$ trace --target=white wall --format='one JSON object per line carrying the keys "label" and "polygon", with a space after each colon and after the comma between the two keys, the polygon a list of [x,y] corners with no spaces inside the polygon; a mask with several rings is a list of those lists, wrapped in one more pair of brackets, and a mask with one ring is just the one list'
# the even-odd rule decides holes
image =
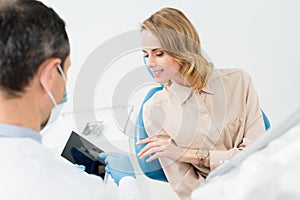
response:
{"label": "white wall", "polygon": [[[93,50],[105,41],[118,34],[138,28],[140,23],[152,13],[165,6],[172,6],[180,9],[187,15],[197,28],[202,41],[203,47],[218,67],[234,68],[239,67],[243,68],[251,74],[261,101],[262,107],[268,115],[273,126],[277,125],[300,104],[300,92],[298,92],[300,61],[297,57],[300,45],[300,12],[300,2],[296,0],[263,0],[241,1],[237,0],[217,1],[206,1],[202,0],[196,1],[189,0],[181,1],[145,1],[135,0],[131,1],[113,0],[104,2],[95,0],[83,1],[75,1],[43,0],[47,5],[51,6],[65,19],[71,43],[72,68],[69,73],[69,95],[71,100],[75,81],[81,66]],[[143,62],[137,58],[132,60],[133,65]],[[118,70],[127,69],[124,66]],[[73,107],[69,105],[69,110]]]}
{"label": "white wall", "polygon": [[[186,14],[196,27],[202,41],[202,46],[218,68],[243,68],[251,74],[261,102],[261,106],[270,119],[273,128],[279,125],[281,121],[300,105],[300,93],[298,89],[300,82],[300,60],[298,55],[300,46],[300,2],[296,0],[251,0],[246,1],[234,0],[219,1],[215,0],[209,1],[205,0],[159,1],[146,1],[136,0],[128,1],[120,0],[100,1],[94,0],[80,1],[43,0],[44,3],[54,8],[66,22],[71,44],[71,54],[72,66],[69,72],[68,91],[70,101],[63,112],[72,111],[73,107],[72,101],[75,82],[79,74],[81,67],[92,52],[104,42],[119,34],[139,28],[139,24],[151,14],[161,8],[167,6],[179,8]],[[95,107],[110,107],[112,99],[111,95],[118,80],[130,70],[142,64],[141,53],[133,52],[113,62],[108,73],[104,76],[97,86],[95,94]]]}

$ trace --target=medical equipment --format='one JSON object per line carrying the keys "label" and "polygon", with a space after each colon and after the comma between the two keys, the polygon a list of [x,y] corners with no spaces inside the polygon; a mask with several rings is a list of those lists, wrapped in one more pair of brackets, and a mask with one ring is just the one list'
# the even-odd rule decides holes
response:
{"label": "medical equipment", "polygon": [[88,122],[83,130],[82,134],[86,136],[97,136],[101,134],[103,129],[103,121],[97,121],[95,122]]}
{"label": "medical equipment", "polygon": [[94,174],[100,176],[104,179],[105,177],[105,167],[106,165],[103,159],[99,158],[99,154],[103,152],[105,152],[104,151],[100,149],[73,131],[72,132],[63,151],[61,155],[72,163],[85,166],[85,170],[87,173]]}

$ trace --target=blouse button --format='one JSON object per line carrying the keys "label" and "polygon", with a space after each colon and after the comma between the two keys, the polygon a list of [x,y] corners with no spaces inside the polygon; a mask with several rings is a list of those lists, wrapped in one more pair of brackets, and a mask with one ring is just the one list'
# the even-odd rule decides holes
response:
{"label": "blouse button", "polygon": [[204,118],[205,117],[207,119],[211,116],[209,114],[205,114]]}

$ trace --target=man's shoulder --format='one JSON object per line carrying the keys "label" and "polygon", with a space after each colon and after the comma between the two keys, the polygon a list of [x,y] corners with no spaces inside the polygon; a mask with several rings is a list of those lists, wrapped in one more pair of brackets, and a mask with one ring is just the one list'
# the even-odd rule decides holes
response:
{"label": "man's shoulder", "polygon": [[[13,139],[9,138],[4,139],[0,138],[0,145],[1,157],[5,160],[5,164],[2,164],[0,175],[1,177],[0,185],[9,190],[13,187],[18,188],[27,188],[18,190],[18,192],[26,197],[30,194],[31,199],[38,199],[32,194],[47,195],[47,199],[53,198],[51,199],[62,199],[62,197],[66,197],[65,199],[80,197],[84,198],[94,196],[101,197],[105,193],[106,188],[99,177],[93,175],[89,175],[73,166],[73,164],[67,161],[57,157],[49,150],[41,144],[31,139],[25,138],[17,138]],[[13,183],[13,186],[8,184],[4,185],[4,182]],[[82,187],[83,183],[90,186],[88,187]],[[48,193],[54,190],[58,193]],[[11,195],[9,192],[5,195]],[[6,149],[6,153],[4,153],[4,149]]]}

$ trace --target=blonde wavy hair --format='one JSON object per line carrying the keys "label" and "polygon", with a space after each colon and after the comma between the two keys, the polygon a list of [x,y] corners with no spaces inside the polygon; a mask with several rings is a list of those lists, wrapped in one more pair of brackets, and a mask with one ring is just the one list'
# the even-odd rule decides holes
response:
{"label": "blonde wavy hair", "polygon": [[[169,55],[173,57],[179,64],[181,67],[180,72],[183,76],[190,84],[193,91],[197,91],[200,93],[202,89],[206,86],[209,78],[211,74],[213,68],[213,64],[209,62],[202,56],[199,36],[196,30],[192,24],[184,14],[180,11],[176,9],[167,7],[160,10],[153,14],[141,24],[141,31],[146,30],[150,31],[159,41],[163,50]],[[168,85],[169,83],[165,83]]]}

